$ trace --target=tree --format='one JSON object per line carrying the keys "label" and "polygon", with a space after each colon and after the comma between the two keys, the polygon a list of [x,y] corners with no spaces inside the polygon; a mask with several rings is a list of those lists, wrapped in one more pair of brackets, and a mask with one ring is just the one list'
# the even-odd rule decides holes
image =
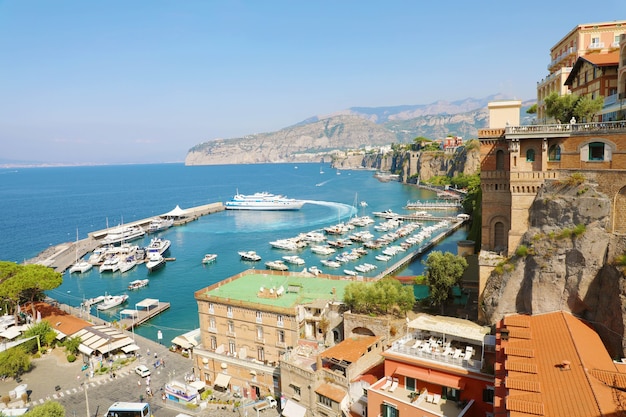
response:
{"label": "tree", "polygon": [[443,253],[440,251],[434,251],[429,254],[427,259],[424,263],[426,267],[425,275],[428,281],[430,292],[430,298],[434,305],[439,305],[443,308],[444,303],[448,298],[452,286],[458,284],[464,272],[468,265],[466,259],[461,256],[455,255],[449,252]]}
{"label": "tree", "polygon": [[79,346],[82,341],[80,336],[75,336],[77,337],[69,338],[69,337],[65,340],[64,345],[68,353],[76,355],[78,351]]}
{"label": "tree", "polygon": [[31,369],[31,365],[30,358],[26,352],[19,348],[15,347],[0,353],[0,374],[15,377]]}
{"label": "tree", "polygon": [[604,99],[601,95],[593,99],[589,95],[581,96],[570,94],[564,96],[560,96],[555,91],[545,98],[546,110],[546,114],[555,119],[565,123],[570,121],[574,116],[579,121],[592,121],[598,112],[602,109],[604,103]]}
{"label": "tree", "polygon": [[593,121],[593,120],[598,112],[601,111],[604,105],[604,99],[601,95],[593,99],[589,96],[591,95],[586,95],[579,98],[575,105],[575,113],[577,118],[582,121]]}
{"label": "tree", "polygon": [[414,307],[415,300],[411,286],[403,286],[398,280],[391,278],[386,278],[373,283],[355,282],[347,285],[344,291],[344,302],[350,310],[356,313],[367,314],[389,314],[397,310],[399,314],[404,315]]}
{"label": "tree", "polygon": [[29,411],[24,416],[31,417],[65,417],[65,408],[59,403],[55,401],[47,401],[40,405],[34,407]]}
{"label": "tree", "polygon": [[535,103],[526,110],[526,113],[529,114],[536,114],[537,112],[537,103]]}
{"label": "tree", "polygon": [[[51,325],[48,321],[42,321],[28,328],[22,335],[22,338],[26,338],[36,336],[38,337],[40,345],[43,346],[49,346],[55,341],[56,337],[56,333],[53,329]],[[35,352],[37,347],[37,340],[33,339],[25,342],[21,345],[25,351],[30,352]]]}

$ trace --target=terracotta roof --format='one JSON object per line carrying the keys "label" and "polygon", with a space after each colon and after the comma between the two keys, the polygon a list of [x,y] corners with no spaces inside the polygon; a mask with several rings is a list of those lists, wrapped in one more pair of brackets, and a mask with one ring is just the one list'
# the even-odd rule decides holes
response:
{"label": "terracotta roof", "polygon": [[375,336],[362,336],[358,337],[351,337],[346,339],[321,353],[322,358],[331,358],[352,363],[356,362],[361,357],[367,353],[369,348],[379,340],[379,337]]}
{"label": "terracotta roof", "polygon": [[331,399],[337,403],[341,403],[348,394],[345,390],[336,386],[326,383],[319,386],[315,391],[317,393]]}
{"label": "terracotta roof", "polygon": [[[513,417],[547,416],[554,417],[576,417],[608,415],[619,411],[614,401],[615,390],[611,386],[626,386],[626,373],[620,372],[623,368],[614,364],[596,332],[590,326],[565,311],[531,316],[518,316],[519,320],[508,318],[501,322],[510,331],[508,340],[500,339],[503,355],[504,366],[496,367],[502,375],[507,392],[506,399],[494,401],[500,407],[496,412],[506,411]],[[527,328],[519,332],[511,331],[524,320],[528,320]],[[521,330],[525,326],[520,326],[515,330]]]}
{"label": "terracotta roof", "polygon": [[619,51],[615,51],[615,52],[595,54],[588,54],[581,57],[579,59],[581,58],[597,66],[618,65],[619,61]]}
{"label": "terracotta roof", "polygon": [[351,382],[355,382],[361,380],[372,385],[377,381],[384,377],[384,361],[381,361],[353,379]]}
{"label": "terracotta roof", "polygon": [[[84,328],[92,326],[92,324],[68,313],[50,304],[43,302],[35,302],[34,304],[35,310],[41,314],[41,319],[49,322],[52,328],[68,336],[71,335]],[[30,303],[27,305],[23,306],[23,310],[30,312],[32,311]]]}

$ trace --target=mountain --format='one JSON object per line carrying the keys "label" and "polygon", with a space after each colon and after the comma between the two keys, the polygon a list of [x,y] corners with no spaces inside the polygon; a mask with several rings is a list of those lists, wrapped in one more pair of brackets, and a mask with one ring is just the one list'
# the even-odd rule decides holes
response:
{"label": "mountain", "polygon": [[[480,99],[470,98],[453,102],[439,101],[424,105],[408,105],[370,108],[364,107],[355,107],[324,116],[315,116],[275,132],[250,135],[240,138],[210,140],[197,145],[189,150],[185,161],[185,165],[202,165],[295,162],[317,162],[323,160],[329,161],[335,153],[363,148],[387,146],[393,143],[408,143],[418,136],[437,139],[452,135],[468,139],[477,137],[478,129],[488,127],[488,102],[504,98],[498,94]],[[533,103],[529,102],[522,109],[522,114]]]}

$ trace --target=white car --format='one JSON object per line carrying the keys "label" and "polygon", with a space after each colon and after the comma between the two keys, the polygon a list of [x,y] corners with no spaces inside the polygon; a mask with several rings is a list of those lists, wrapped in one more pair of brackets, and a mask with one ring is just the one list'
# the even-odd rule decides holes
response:
{"label": "white car", "polygon": [[143,365],[137,365],[139,366],[135,367],[135,371],[141,378],[146,377],[150,375],[151,373],[150,369],[147,366]]}

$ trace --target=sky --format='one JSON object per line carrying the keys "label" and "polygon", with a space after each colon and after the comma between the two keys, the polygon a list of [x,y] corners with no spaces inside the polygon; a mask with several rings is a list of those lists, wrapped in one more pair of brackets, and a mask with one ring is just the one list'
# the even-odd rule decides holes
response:
{"label": "sky", "polygon": [[451,101],[502,94],[512,99],[531,100],[536,97],[536,84],[547,75],[550,48],[578,24],[626,19],[626,1],[609,0],[594,8],[588,1],[481,1],[317,0],[313,1],[113,0],[0,0],[0,163],[10,160],[66,164],[108,164],[182,162],[190,148],[205,141],[280,130],[316,115],[325,115],[350,108],[426,104],[440,100]]}

